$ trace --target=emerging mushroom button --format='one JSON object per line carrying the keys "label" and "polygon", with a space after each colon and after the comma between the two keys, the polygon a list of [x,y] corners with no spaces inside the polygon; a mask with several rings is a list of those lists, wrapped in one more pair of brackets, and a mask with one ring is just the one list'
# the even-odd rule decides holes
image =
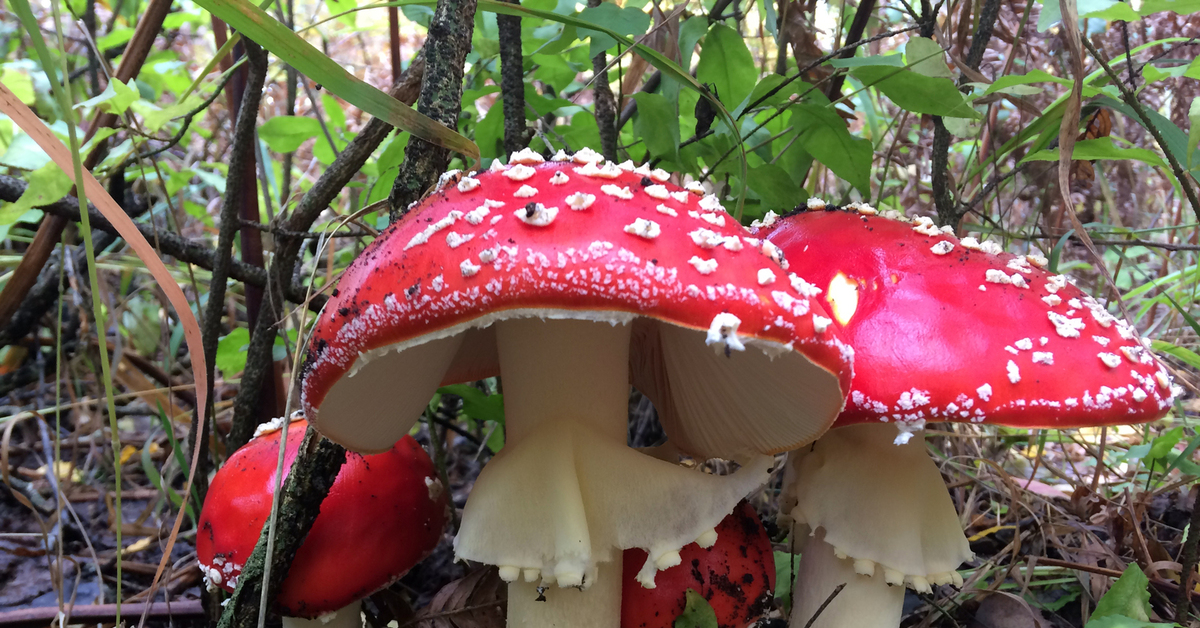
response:
{"label": "emerging mushroom button", "polygon": [[[849,381],[850,350],[823,321],[824,310],[787,281],[786,263],[773,245],[752,238],[713,200],[678,189],[662,171],[603,163],[593,151],[585,151],[547,163],[528,150],[486,173],[443,177],[443,186],[382,235],[348,269],[313,333],[302,389],[304,405],[323,434],[355,450],[376,451],[409,429],[439,383],[479,356],[496,356],[505,391],[507,445],[485,468],[471,492],[455,547],[459,557],[497,565],[510,586],[510,620],[520,624],[618,625],[622,549],[637,547],[648,551],[641,578],[649,586],[656,570],[678,563],[680,548],[709,532],[747,492],[766,479],[771,453],[809,443],[828,427],[843,404]],[[697,473],[641,454],[625,446],[632,340],[634,369],[653,375],[659,398],[695,411],[670,428],[670,437],[689,452],[739,459],[743,468],[727,477]],[[787,418],[785,410],[802,398],[806,415]],[[781,278],[765,285],[758,280],[764,268]],[[536,602],[538,585],[563,587],[545,591],[546,603]],[[780,393],[797,381],[804,382],[795,396]]]}
{"label": "emerging mushroom button", "polygon": [[[358,601],[399,578],[437,546],[441,539],[449,503],[430,458],[413,438],[406,435],[385,452],[368,456],[350,453],[321,507],[321,511],[295,557],[275,603],[287,627],[358,628],[361,624]],[[271,512],[283,418],[259,427],[259,432],[248,444],[233,454],[213,477],[201,514],[196,544],[197,557],[208,584],[232,592]],[[303,419],[293,418],[287,433],[284,477],[294,460],[308,424]]]}
{"label": "emerging mushroom button", "polygon": [[1169,375],[1129,325],[1061,276],[1046,272],[1044,257],[1007,255],[994,243],[954,237],[925,218],[914,220],[877,216],[872,208],[854,205],[849,211],[804,212],[775,221],[767,237],[789,255],[806,251],[802,277],[829,307],[834,323],[856,349],[855,372],[849,403],[830,432],[791,458],[784,498],[795,522],[817,534],[804,550],[792,624],[803,626],[847,572],[861,574],[822,614],[816,626],[897,626],[903,599],[902,583],[925,592],[934,584],[958,582],[957,566],[972,555],[938,470],[926,454],[921,430],[927,420],[990,423],[1029,428],[1060,428],[1144,422],[1160,417],[1169,409],[1173,393]]}

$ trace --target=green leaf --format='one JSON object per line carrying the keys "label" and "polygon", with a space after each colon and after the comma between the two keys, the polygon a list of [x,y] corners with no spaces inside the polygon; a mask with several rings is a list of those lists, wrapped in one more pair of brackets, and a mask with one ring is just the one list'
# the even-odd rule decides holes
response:
{"label": "green leaf", "polygon": [[473,159],[479,159],[479,151],[473,142],[359,79],[257,6],[245,0],[195,0],[197,4],[223,20],[235,29],[264,47],[301,73],[320,84],[326,89],[371,115],[434,144],[463,154]]}
{"label": "green leaf", "polygon": [[694,53],[695,46],[708,30],[708,18],[701,16],[694,16],[689,18],[681,25],[679,35],[679,44],[681,55],[681,67],[691,68],[691,60]]}
{"label": "green leaf", "polygon": [[240,327],[234,329],[228,334],[219,340],[214,364],[227,379],[242,372],[245,368],[247,357],[247,350],[250,340],[249,329]]}
{"label": "green leaf", "polygon": [[804,200],[804,195],[799,188],[780,166],[770,163],[764,163],[749,170],[747,185],[753,191],[763,200],[764,210],[769,209],[782,213],[793,209]]}
{"label": "green leaf", "polygon": [[11,66],[7,65],[0,70],[0,83],[9,89],[24,104],[28,106],[34,105],[36,101],[36,93],[34,87],[32,78],[29,74]]}
{"label": "green leaf", "polygon": [[1135,22],[1140,20],[1141,16],[1132,9],[1130,5],[1124,2],[1117,2],[1106,9],[1089,13],[1087,17],[1100,19],[1111,22],[1114,21],[1120,21]]}
{"label": "green leaf", "polygon": [[[1156,166],[1167,167],[1160,155],[1148,149],[1132,148],[1118,148],[1109,136],[1095,139],[1078,141],[1075,145],[1072,156],[1076,160],[1117,160],[1132,159]],[[1059,157],[1059,148],[1047,150],[1042,150],[1027,156],[1023,161],[1057,161]]]}
{"label": "green leaf", "polygon": [[697,67],[696,77],[701,83],[715,85],[720,101],[728,108],[737,106],[750,94],[755,85],[758,74],[753,58],[747,47],[743,38],[733,29],[722,24],[714,24],[705,37]]}
{"label": "green leaf", "polygon": [[1123,616],[1115,615],[1097,619],[1092,619],[1086,624],[1086,628],[1172,628],[1174,624],[1166,623],[1157,623],[1135,619]]}
{"label": "green leaf", "polygon": [[505,419],[503,403],[503,395],[499,394],[489,395],[475,387],[465,384],[456,384],[439,388],[437,392],[441,394],[450,394],[460,397],[463,401],[463,413],[477,421],[493,421],[500,424],[504,424]]}
{"label": "green leaf", "polygon": [[689,588],[686,593],[686,602],[684,610],[673,623],[673,628],[718,628],[717,618],[712,608],[704,597],[693,589]]}
{"label": "green leaf", "polygon": [[921,75],[906,68],[899,69],[885,66],[861,66],[852,69],[851,73],[866,85],[874,87],[882,92],[898,106],[911,112],[949,117],[980,118],[979,114],[972,109],[952,80],[948,79]]}
{"label": "green leaf", "polygon": [[873,153],[871,141],[851,136],[843,119],[829,107],[807,102],[793,104],[792,125],[800,133],[797,141],[808,154],[865,194],[870,192],[870,170]]}
{"label": "green leaf", "polygon": [[793,578],[798,574],[801,555],[780,551],[774,551],[774,561],[776,576],[775,600],[786,610],[790,609],[793,586]]}
{"label": "green leaf", "polygon": [[279,153],[288,153],[296,150],[306,141],[317,136],[321,131],[319,122],[315,119],[303,116],[285,116],[272,117],[259,127],[258,132],[261,139],[266,142],[270,149]]}
{"label": "green leaf", "polygon": [[1136,564],[1130,564],[1105,595],[1099,601],[1086,628],[1095,628],[1091,625],[1095,620],[1113,616],[1121,616],[1145,622],[1149,620],[1150,607],[1149,603],[1148,578]]}
{"label": "green leaf", "polygon": [[7,204],[0,213],[0,224],[11,225],[32,208],[47,205],[61,199],[69,193],[73,187],[72,180],[55,163],[51,162],[30,173],[26,179],[28,185],[20,197],[15,202]]}
{"label": "green leaf", "polygon": [[1159,12],[1168,11],[1176,13],[1180,15],[1189,15],[1200,11],[1200,0],[1144,0],[1137,12],[1144,17]]}
{"label": "green leaf", "polygon": [[[640,9],[629,7],[620,7],[615,3],[603,3],[598,6],[586,8],[578,14],[579,19],[598,26],[603,26],[624,36],[634,36],[644,34],[651,24],[651,16]],[[618,41],[604,32],[589,29],[578,32],[580,37],[590,37],[590,57],[615,46]]]}
{"label": "green leaf", "polygon": [[1052,82],[1064,85],[1071,85],[1073,81],[1052,75],[1040,69],[1035,69],[1025,74],[1015,74],[1002,76],[984,90],[983,95],[986,95],[997,92],[1004,92],[1013,86],[1047,82]]}
{"label": "green leaf", "polygon": [[931,39],[923,37],[911,37],[905,47],[904,56],[909,68],[916,73],[926,76],[953,79],[954,76],[945,61],[942,47]]}
{"label": "green leaf", "polygon": [[[1052,25],[1062,22],[1061,8],[1058,0],[1039,0],[1041,8],[1037,25],[1038,32],[1046,32]],[[1120,4],[1120,0],[1077,0],[1077,6],[1079,18],[1092,17],[1098,17],[1113,8],[1114,4]],[[1130,19],[1137,20],[1137,16],[1135,15]]]}
{"label": "green leaf", "polygon": [[1200,369],[1200,356],[1191,350],[1171,343],[1159,340],[1152,340],[1152,349],[1156,352],[1170,355],[1186,363],[1196,369]]}
{"label": "green leaf", "polygon": [[1200,57],[1196,57],[1187,67],[1183,75],[1184,77],[1196,79],[1200,79]]}
{"label": "green leaf", "polygon": [[1174,448],[1183,438],[1183,427],[1176,427],[1154,438],[1151,444],[1152,445],[1146,459],[1162,459],[1172,452]]}
{"label": "green leaf", "polygon": [[657,94],[640,92],[632,95],[637,105],[637,115],[633,122],[635,134],[642,138],[650,152],[654,156],[678,162],[678,153],[680,138],[679,120],[675,110],[664,96]]}
{"label": "green leaf", "polygon": [[1195,151],[1200,142],[1200,99],[1194,99],[1190,105],[1189,114],[1190,127],[1189,132],[1186,152],[1188,159],[1187,163],[1190,168],[1195,168],[1200,166],[1200,159],[1196,158]]}
{"label": "green leaf", "polygon": [[852,58],[846,59],[833,59],[828,64],[833,67],[840,68],[848,68],[869,67],[874,66],[900,68],[905,66],[904,57],[898,53],[890,53],[890,54],[874,56]]}
{"label": "green leaf", "polygon": [[133,102],[139,98],[139,92],[135,80],[131,79],[127,84],[123,84],[118,80],[112,80],[101,94],[75,105],[76,109],[96,107],[103,111],[114,114],[123,114]]}

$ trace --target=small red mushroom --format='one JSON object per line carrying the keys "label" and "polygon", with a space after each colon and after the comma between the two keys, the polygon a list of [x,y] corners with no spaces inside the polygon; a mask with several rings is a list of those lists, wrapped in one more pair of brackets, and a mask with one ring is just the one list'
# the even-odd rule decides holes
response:
{"label": "small red mushroom", "polygon": [[[448,497],[425,450],[409,435],[384,452],[367,456],[349,453],[306,539],[296,554],[276,600],[276,607],[284,617],[285,627],[306,625],[304,619],[318,619],[313,628],[358,628],[361,624],[358,601],[395,581],[436,547],[447,519]],[[274,492],[282,419],[263,425],[254,439],[233,454],[213,477],[200,517],[196,546],[198,560],[208,584],[232,592],[270,514]],[[308,426],[305,420],[296,418],[289,426],[285,455],[285,479]]]}
{"label": "small red mushroom", "polygon": [[939,472],[927,454],[921,434],[926,422],[990,423],[1023,428],[1062,428],[1147,422],[1165,415],[1174,396],[1170,375],[1131,326],[1062,276],[1046,272],[1044,256],[1005,254],[996,243],[956,237],[927,218],[907,220],[894,211],[886,218],[863,204],[846,211],[811,211],[765,222],[761,230],[793,260],[808,293],[826,303],[837,328],[855,349],[855,375],[848,404],[828,433],[790,458],[783,500],[800,530],[814,533],[804,548],[791,625],[803,626],[841,582],[849,584],[819,617],[815,627],[894,628],[900,620],[904,585],[927,593],[936,584],[962,584],[956,568],[972,554]]}
{"label": "small red mushroom", "polygon": [[671,628],[686,606],[686,590],[693,589],[706,599],[714,611],[720,628],[743,628],[756,622],[772,604],[775,581],[774,553],[768,536],[753,508],[744,501],[717,526],[715,544],[704,548],[698,542],[687,545],[680,552],[683,563],[659,572],[653,589],[644,588],[637,580],[638,566],[646,560],[646,553],[638,548],[625,551],[621,612],[621,628]]}

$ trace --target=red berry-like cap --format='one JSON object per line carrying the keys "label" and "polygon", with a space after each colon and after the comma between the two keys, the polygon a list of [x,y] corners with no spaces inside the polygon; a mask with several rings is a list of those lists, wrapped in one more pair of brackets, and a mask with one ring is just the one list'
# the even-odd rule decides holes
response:
{"label": "red berry-like cap", "polygon": [[705,549],[693,542],[680,550],[681,564],[659,572],[655,579],[655,588],[647,589],[637,582],[638,569],[646,559],[646,553],[639,549],[626,550],[624,554],[621,628],[671,628],[686,606],[686,590],[693,589],[707,600],[722,628],[743,628],[752,624],[771,606],[775,582],[774,554],[769,538],[753,508],[743,500],[716,528],[716,543]]}
{"label": "red berry-like cap", "polygon": [[898,422],[918,425],[925,420],[991,423],[1030,428],[1059,428],[1145,422],[1162,416],[1172,404],[1171,377],[1130,325],[1072,284],[1066,277],[1045,271],[1046,259],[1039,255],[1019,256],[1001,252],[999,245],[955,236],[937,228],[928,217],[912,221],[875,216],[865,205],[860,211],[807,211],[777,220],[766,236],[790,256],[805,252],[805,264],[796,271],[820,289],[836,325],[856,350],[855,373],[850,400],[835,426],[863,422]]}
{"label": "red berry-like cap", "polygon": [[[448,497],[425,450],[409,435],[385,452],[367,456],[349,453],[306,539],[296,555],[275,603],[284,616],[313,618],[344,607],[394,582],[438,545],[447,516]],[[201,514],[196,545],[198,560],[209,584],[232,592],[270,514],[281,431],[275,428],[255,438],[231,456],[213,478]],[[284,467],[290,470],[308,424],[300,420],[289,424]]]}

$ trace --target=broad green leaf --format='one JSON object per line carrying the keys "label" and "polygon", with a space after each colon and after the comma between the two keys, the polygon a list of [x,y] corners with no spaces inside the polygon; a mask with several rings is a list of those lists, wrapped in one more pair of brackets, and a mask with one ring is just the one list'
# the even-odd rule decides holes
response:
{"label": "broad green leaf", "polygon": [[[1130,564],[1109,590],[1099,601],[1091,616],[1092,621],[1113,616],[1122,616],[1142,621],[1148,621],[1150,609],[1149,602],[1148,579],[1137,564]],[[1091,627],[1092,622],[1087,625]]]}
{"label": "broad green leaf", "polygon": [[679,39],[679,43],[681,55],[681,67],[690,68],[695,46],[708,30],[708,21],[706,17],[700,16],[694,16],[687,19],[680,27]]}
{"label": "broad green leaf", "polygon": [[1189,15],[1200,11],[1200,0],[1144,0],[1137,12],[1144,17],[1156,13],[1166,11],[1174,12],[1180,15]]}
{"label": "broad green leaf", "polygon": [[984,95],[1002,91],[1014,86],[1035,83],[1052,82],[1064,85],[1071,85],[1072,81],[1064,78],[1055,76],[1039,69],[1035,69],[1025,74],[1018,74],[1006,75],[999,78],[984,90]]}
{"label": "broad green leaf", "polygon": [[203,96],[193,93],[184,100],[161,108],[154,104],[144,100],[138,100],[131,105],[131,109],[142,117],[143,127],[150,132],[156,132],[170,121],[183,116],[199,107],[206,100]]}
{"label": "broad green leaf", "polygon": [[219,340],[215,361],[215,365],[227,379],[240,373],[244,370],[247,359],[247,350],[250,340],[249,330],[238,326]]}
{"label": "broad green leaf", "polygon": [[432,143],[460,153],[477,160],[480,152],[473,142],[359,79],[257,6],[245,0],[196,0],[196,4],[225,21],[231,26],[264,47],[301,73],[320,84],[326,89],[366,112]]}
{"label": "broad green leaf", "polygon": [[793,579],[799,572],[800,554],[793,554],[789,552],[774,551],[774,560],[776,577],[775,600],[786,610],[790,610],[793,586]]}
{"label": "broad green leaf", "polygon": [[870,169],[873,153],[870,141],[851,136],[844,121],[831,107],[809,102],[801,102],[792,106],[792,124],[799,134],[797,142],[808,154],[865,194],[870,192]]}
{"label": "broad green leaf", "polygon": [[898,68],[904,67],[905,63],[902,55],[898,53],[891,53],[891,54],[843,59],[839,58],[829,61],[828,65],[838,68],[853,68],[871,66],[878,66]]}
{"label": "broad green leaf", "polygon": [[905,47],[904,56],[909,68],[916,73],[926,76],[953,79],[954,76],[945,61],[942,47],[931,39],[923,37],[911,37]]}
{"label": "broad green leaf", "polygon": [[[1162,158],[1155,152],[1147,149],[1135,148],[1118,148],[1109,136],[1095,139],[1078,141],[1075,146],[1071,157],[1076,160],[1117,160],[1132,159],[1160,167],[1167,166]],[[1058,161],[1059,149],[1055,148],[1050,150],[1042,150],[1027,156],[1023,161]]]}
{"label": "broad green leaf", "polygon": [[[651,23],[651,16],[640,9],[629,7],[619,7],[616,3],[606,2],[598,6],[586,8],[577,15],[582,21],[607,28],[624,36],[635,36],[645,34]],[[601,30],[580,30],[580,37],[590,37],[590,56],[594,56],[616,45],[617,40]]]}
{"label": "broad green leaf", "polygon": [[140,95],[135,80],[131,79],[127,84],[123,84],[118,80],[112,80],[101,94],[75,105],[76,110],[91,107],[97,107],[101,110],[109,113],[118,114],[124,113],[134,101],[138,99]]}
{"label": "broad green leaf", "polygon": [[71,190],[73,186],[71,180],[65,172],[55,164],[51,162],[30,173],[26,179],[28,185],[22,195],[15,202],[6,204],[0,215],[0,224],[10,225],[32,208],[50,204],[66,196]]}
{"label": "broad green leaf", "polygon": [[1101,19],[1107,21],[1121,21],[1136,22],[1140,20],[1141,16],[1130,7],[1130,5],[1124,2],[1117,2],[1106,9],[1089,13],[1087,17]]}
{"label": "broad green leaf", "polygon": [[880,66],[862,66],[852,69],[851,73],[866,85],[874,87],[882,92],[898,106],[911,112],[949,117],[978,118],[979,114],[966,102],[962,94],[951,79],[924,76],[908,69]]}
{"label": "broad green leaf", "polygon": [[24,104],[30,106],[34,105],[36,101],[36,95],[32,78],[28,73],[9,66],[4,66],[0,71],[0,83],[6,87]]}
{"label": "broad green leaf", "polygon": [[753,58],[748,49],[743,38],[733,29],[722,24],[714,24],[704,39],[697,68],[697,78],[701,83],[715,85],[719,99],[728,107],[736,107],[750,94],[755,85],[758,74]]}
{"label": "broad green leaf", "polygon": [[1183,427],[1176,427],[1154,438],[1149,452],[1146,458],[1155,460],[1164,458],[1173,451],[1174,447],[1183,439]]}
{"label": "broad green leaf", "polygon": [[302,116],[276,116],[268,119],[258,130],[259,136],[271,150],[280,153],[288,153],[296,150],[306,141],[317,136],[321,131],[319,122],[313,118]]}
{"label": "broad green leaf", "polygon": [[635,134],[642,138],[651,155],[677,162],[680,139],[679,120],[675,110],[664,96],[657,94],[640,92],[632,95],[638,107],[636,117],[633,122]]}
{"label": "broad green leaf", "polygon": [[770,163],[765,163],[749,169],[747,186],[763,200],[763,214],[768,209],[781,213],[792,210],[803,201],[805,195],[780,166]]}
{"label": "broad green leaf", "polygon": [[1200,79],[1200,57],[1196,57],[1187,67],[1183,75],[1188,78]]}
{"label": "broad green leaf", "polygon": [[673,623],[673,628],[718,628],[717,616],[705,598],[693,589],[689,588],[686,593],[686,602],[684,610]]}
{"label": "broad green leaf", "polygon": [[337,98],[328,93],[322,93],[321,98],[324,111],[327,117],[327,123],[332,130],[344,131],[346,128],[346,118],[343,104],[339,102]]}

